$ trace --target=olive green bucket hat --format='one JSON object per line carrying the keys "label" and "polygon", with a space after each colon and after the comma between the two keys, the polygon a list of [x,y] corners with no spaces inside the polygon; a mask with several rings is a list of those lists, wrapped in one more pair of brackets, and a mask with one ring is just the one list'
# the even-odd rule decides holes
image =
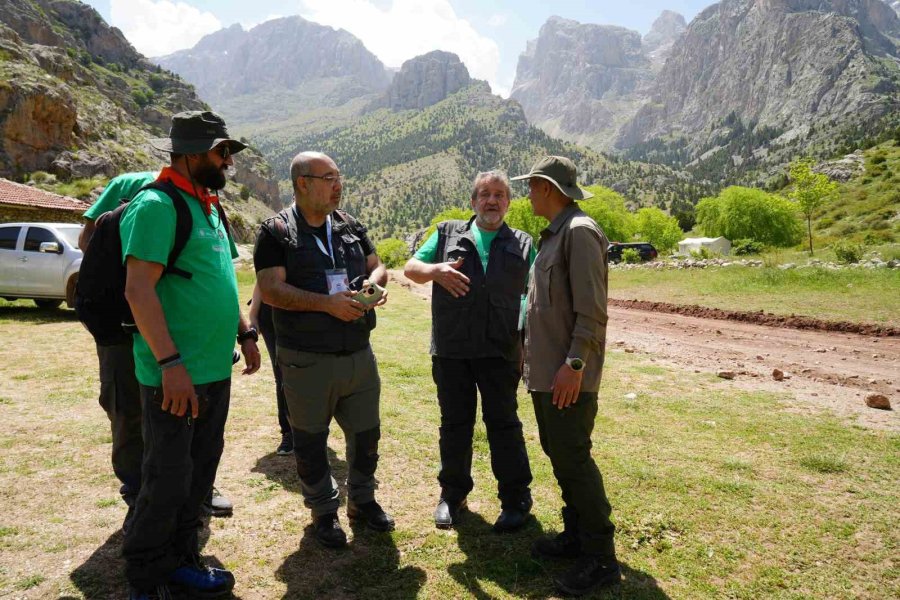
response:
{"label": "olive green bucket hat", "polygon": [[231,154],[235,154],[245,149],[246,145],[229,137],[224,119],[212,111],[184,111],[173,116],[169,137],[151,139],[150,143],[157,149],[170,153],[190,155],[204,153],[224,142],[228,144]]}
{"label": "olive green bucket hat", "polygon": [[534,165],[528,174],[512,177],[511,181],[530,179],[536,177],[552,182],[565,196],[575,200],[580,200],[592,198],[593,194],[577,186],[577,169],[573,161],[565,157],[557,156],[545,156]]}

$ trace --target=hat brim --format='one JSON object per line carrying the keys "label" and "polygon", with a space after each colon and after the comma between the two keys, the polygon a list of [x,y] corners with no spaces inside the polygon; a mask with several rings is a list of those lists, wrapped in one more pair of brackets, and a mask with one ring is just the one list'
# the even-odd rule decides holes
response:
{"label": "hat brim", "polygon": [[236,154],[247,148],[247,145],[239,141],[228,138],[201,139],[161,138],[155,138],[150,140],[150,144],[155,148],[164,152],[187,155],[204,153],[224,142],[228,144],[231,154]]}
{"label": "hat brim", "polygon": [[522,175],[510,178],[510,181],[526,180],[536,177],[544,179],[550,182],[566,196],[574,200],[583,200],[591,198],[595,195],[594,194],[577,186],[561,186],[557,181],[550,177],[542,174],[532,173]]}

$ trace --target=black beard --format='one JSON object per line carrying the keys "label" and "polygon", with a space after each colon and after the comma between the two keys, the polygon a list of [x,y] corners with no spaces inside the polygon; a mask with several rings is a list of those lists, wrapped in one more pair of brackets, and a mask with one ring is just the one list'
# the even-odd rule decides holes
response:
{"label": "black beard", "polygon": [[223,189],[226,184],[226,178],[224,173],[224,169],[217,169],[213,164],[206,164],[198,167],[193,175],[196,182],[209,189],[217,191]]}

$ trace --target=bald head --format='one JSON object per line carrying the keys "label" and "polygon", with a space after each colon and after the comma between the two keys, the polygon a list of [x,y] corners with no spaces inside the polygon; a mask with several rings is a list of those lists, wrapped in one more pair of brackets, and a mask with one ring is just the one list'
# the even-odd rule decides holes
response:
{"label": "bald head", "polygon": [[307,151],[297,154],[292,160],[290,166],[290,173],[293,187],[296,192],[297,178],[313,174],[313,165],[317,162],[333,162],[332,159],[322,152]]}

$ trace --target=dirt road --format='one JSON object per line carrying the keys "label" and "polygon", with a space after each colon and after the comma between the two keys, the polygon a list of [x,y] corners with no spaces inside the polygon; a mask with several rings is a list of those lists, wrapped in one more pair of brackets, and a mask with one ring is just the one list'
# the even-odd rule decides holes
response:
{"label": "dirt road", "polygon": [[[793,409],[801,413],[828,410],[863,426],[900,431],[900,349],[900,338],[870,336],[848,333],[803,330],[640,310],[613,306],[609,308],[608,351],[620,351],[646,354],[652,361],[695,372],[733,371],[736,377],[728,383],[742,389],[771,391],[786,394]],[[391,280],[424,297],[430,297],[430,285],[418,285],[408,280],[398,271],[391,271]],[[895,410],[885,411],[866,407],[865,398],[869,393],[881,393],[889,398]],[[777,368],[785,374],[785,380],[776,381],[771,374]]]}

